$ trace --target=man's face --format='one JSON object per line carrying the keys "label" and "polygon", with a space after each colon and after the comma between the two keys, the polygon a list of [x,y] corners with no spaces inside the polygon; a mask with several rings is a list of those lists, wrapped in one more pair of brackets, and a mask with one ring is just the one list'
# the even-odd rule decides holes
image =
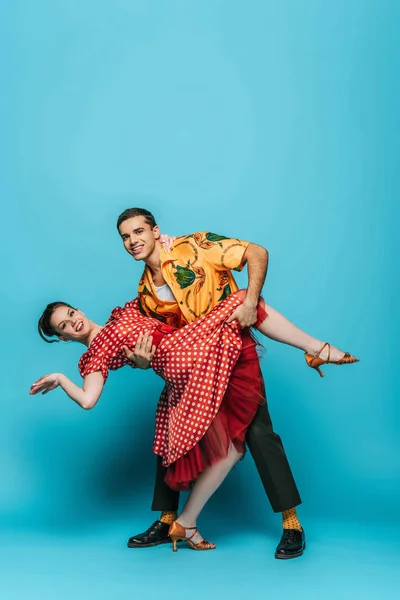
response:
{"label": "man's face", "polygon": [[152,227],[146,221],[144,216],[137,216],[126,220],[120,225],[119,230],[126,251],[133,256],[135,260],[147,260],[153,252],[156,246],[156,242],[159,238],[160,234],[158,226]]}

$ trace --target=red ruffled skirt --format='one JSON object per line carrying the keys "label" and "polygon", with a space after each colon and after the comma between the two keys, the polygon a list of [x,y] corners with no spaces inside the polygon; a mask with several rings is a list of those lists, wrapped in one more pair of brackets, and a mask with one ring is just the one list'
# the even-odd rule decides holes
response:
{"label": "red ruffled skirt", "polygon": [[[255,416],[260,405],[265,403],[265,391],[256,348],[257,343],[252,336],[248,328],[241,331],[242,343],[242,349],[239,357],[233,369],[227,389],[218,412],[201,440],[189,451],[167,467],[165,479],[167,485],[173,489],[182,491],[188,490],[191,484],[203,470],[226,457],[231,443],[242,454],[245,450],[245,438],[247,430]],[[258,305],[257,326],[267,317],[262,300]]]}

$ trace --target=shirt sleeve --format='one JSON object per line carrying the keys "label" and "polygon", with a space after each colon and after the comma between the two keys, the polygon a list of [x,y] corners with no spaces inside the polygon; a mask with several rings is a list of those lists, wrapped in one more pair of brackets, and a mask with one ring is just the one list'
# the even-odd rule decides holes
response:
{"label": "shirt sleeve", "polygon": [[108,361],[106,356],[101,353],[97,353],[92,355],[85,357],[85,359],[80,361],[79,366],[80,373],[83,378],[90,374],[94,372],[101,371],[105,384],[108,376],[109,366]]}
{"label": "shirt sleeve", "polygon": [[194,240],[203,258],[217,270],[220,271],[233,270],[240,271],[244,268],[243,256],[249,244],[249,242],[234,238],[230,238],[209,232],[198,232],[193,234]]}

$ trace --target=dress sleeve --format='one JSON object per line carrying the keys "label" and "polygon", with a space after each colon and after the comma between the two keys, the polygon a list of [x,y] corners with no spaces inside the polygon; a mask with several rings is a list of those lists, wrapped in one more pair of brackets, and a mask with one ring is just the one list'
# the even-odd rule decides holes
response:
{"label": "dress sleeve", "polygon": [[79,365],[79,369],[80,373],[83,378],[90,374],[94,372],[100,371],[102,374],[105,383],[108,377],[109,365],[107,357],[103,353],[97,352],[99,353],[87,354],[82,356]]}
{"label": "dress sleeve", "polygon": [[230,238],[209,232],[198,232],[192,235],[195,242],[204,259],[214,267],[218,271],[234,270],[240,271],[244,268],[243,257],[245,252],[249,244],[249,242],[234,238]]}
{"label": "dress sleeve", "polygon": [[139,305],[138,298],[136,298],[131,301],[127,302],[124,306],[124,308],[128,308],[133,309],[137,311],[139,311]]}

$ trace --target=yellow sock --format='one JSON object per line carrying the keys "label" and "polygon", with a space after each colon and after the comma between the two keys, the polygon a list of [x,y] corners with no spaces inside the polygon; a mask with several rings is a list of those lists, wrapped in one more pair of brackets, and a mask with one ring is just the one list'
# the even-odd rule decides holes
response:
{"label": "yellow sock", "polygon": [[171,525],[176,519],[177,517],[177,512],[175,511],[162,511],[160,519],[161,522]]}
{"label": "yellow sock", "polygon": [[302,528],[298,519],[296,511],[296,508],[292,508],[282,512],[283,526],[284,529],[295,529],[301,531],[302,531]]}

